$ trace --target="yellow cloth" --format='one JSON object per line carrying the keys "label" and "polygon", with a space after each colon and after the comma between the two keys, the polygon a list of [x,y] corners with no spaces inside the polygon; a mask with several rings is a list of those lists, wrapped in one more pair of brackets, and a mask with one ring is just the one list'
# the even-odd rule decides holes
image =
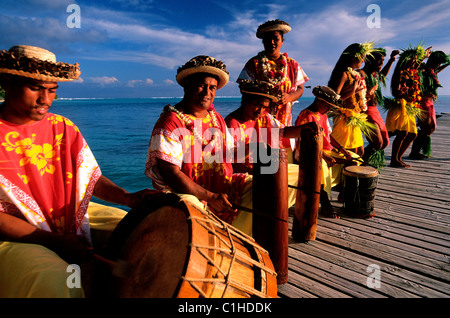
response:
{"label": "yellow cloth", "polygon": [[[341,182],[342,178],[342,172],[345,164],[336,164],[330,168],[324,159],[322,159],[322,184],[324,185],[324,189],[332,198],[331,191],[332,187],[337,186]],[[331,156],[335,158],[345,159],[345,156],[338,152],[333,150],[332,151],[324,150]],[[357,159],[361,159],[361,157],[355,153],[347,150],[351,154],[353,158]],[[360,162],[356,161],[355,162],[356,165],[360,165]]]}
{"label": "yellow cloth", "polygon": [[[250,236],[252,236],[252,213],[247,212],[243,211],[239,211],[238,216],[232,224],[236,228]],[[242,206],[252,209],[253,204],[252,191],[252,176],[248,176],[245,185],[241,203]],[[288,163],[288,185],[298,186],[298,178],[299,168],[297,164]],[[295,204],[296,198],[296,189],[294,188],[288,187],[288,206],[290,207]]]}
{"label": "yellow cloth", "polygon": [[[0,241],[0,298],[79,298],[85,296],[83,288],[68,288],[67,281],[73,271],[67,272],[68,264],[55,253],[44,246],[33,244]],[[127,212],[120,209],[91,202],[88,208],[88,212],[94,246],[103,244],[112,232],[118,223]]]}
{"label": "yellow cloth", "polygon": [[354,149],[360,147],[364,145],[363,135],[361,129],[357,126],[347,124],[347,116],[342,114],[334,118],[333,123],[333,127],[331,135],[336,141],[346,149]]}
{"label": "yellow cloth", "polygon": [[[239,210],[236,219],[233,221],[232,226],[246,234],[252,237],[252,228],[253,222],[252,217],[252,213],[244,211]],[[253,175],[248,175],[245,180],[245,183],[241,199],[241,206],[251,209],[253,208],[252,187]],[[288,185],[298,186],[298,165],[294,164],[288,164]],[[206,206],[199,200],[195,196],[187,194],[177,194],[181,198],[196,206],[201,209],[206,209]],[[289,207],[295,204],[296,196],[296,189],[288,187],[288,203]]]}
{"label": "yellow cloth", "polygon": [[84,297],[84,292],[82,288],[68,288],[67,281],[72,272],[67,273],[67,268],[69,264],[64,261],[55,253],[47,248],[40,245],[10,242],[0,242],[0,298],[77,298]]}
{"label": "yellow cloth", "polygon": [[407,103],[405,99],[399,99],[400,107],[391,107],[388,111],[386,118],[386,127],[389,132],[395,132],[396,130],[409,132],[410,133],[416,133],[417,135],[417,130],[416,119],[414,115],[408,115],[407,111],[407,107],[416,107],[410,103]]}

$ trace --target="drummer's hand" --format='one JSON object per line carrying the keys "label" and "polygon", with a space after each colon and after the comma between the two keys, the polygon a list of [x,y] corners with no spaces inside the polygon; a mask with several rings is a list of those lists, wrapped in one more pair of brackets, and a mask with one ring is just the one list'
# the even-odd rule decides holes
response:
{"label": "drummer's hand", "polygon": [[354,159],[353,158],[351,154],[347,149],[343,148],[341,148],[340,151],[346,158],[346,159],[350,160]]}
{"label": "drummer's hand", "polygon": [[129,193],[128,196],[128,202],[127,206],[131,208],[138,209],[147,207],[151,204],[152,198],[153,198],[158,195],[164,195],[164,192],[147,188],[134,193]]}
{"label": "drummer's hand", "polygon": [[91,260],[92,252],[92,247],[90,246],[85,238],[78,235],[72,234],[66,234],[64,235],[60,235],[55,243],[55,252],[63,259],[70,264],[79,264],[87,262]]}
{"label": "drummer's hand", "polygon": [[208,202],[208,207],[210,207],[220,218],[221,214],[223,214],[228,215],[230,215],[225,218],[228,219],[234,219],[237,215],[237,209],[234,209],[232,204],[229,202],[228,197],[226,194],[218,193],[220,194],[213,194],[212,198],[206,202]]}
{"label": "drummer's hand", "polygon": [[336,160],[332,157],[324,152],[323,153],[323,158],[327,164],[328,167],[331,167],[335,165],[336,164]]}

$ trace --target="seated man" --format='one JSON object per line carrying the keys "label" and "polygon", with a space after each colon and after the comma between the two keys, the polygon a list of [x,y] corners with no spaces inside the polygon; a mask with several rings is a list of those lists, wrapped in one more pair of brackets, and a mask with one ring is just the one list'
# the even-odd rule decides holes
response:
{"label": "seated man", "polygon": [[[239,85],[242,95],[241,106],[226,117],[225,120],[235,141],[237,150],[245,150],[245,159],[237,158],[237,162],[233,163],[234,171],[244,172],[252,174],[255,161],[252,150],[257,150],[251,147],[259,142],[267,143],[270,147],[277,148],[286,143],[286,139],[295,138],[299,137],[302,127],[300,126],[293,126],[287,127],[270,114],[268,110],[271,102],[277,102],[283,93],[277,88],[268,82],[247,80],[242,80]],[[299,171],[298,165],[294,164],[288,164],[288,184],[292,186],[288,190],[288,206],[292,206],[295,202],[296,196],[296,189]],[[251,224],[252,216],[248,213],[242,213],[236,222]],[[258,141],[257,131],[262,129],[266,131],[260,136]],[[314,123],[307,125],[317,128],[319,128]]]}
{"label": "seated man", "polygon": [[[342,167],[340,163],[336,165],[338,159],[342,163],[347,161],[347,164],[352,164],[352,156],[357,157],[357,155],[343,148],[331,135],[331,128],[329,124],[327,114],[331,107],[337,107],[342,103],[340,96],[331,89],[325,86],[317,86],[312,90],[315,97],[314,102],[300,113],[296,120],[296,125],[300,125],[312,122],[316,122],[319,126],[323,128],[323,141],[322,164],[322,182],[320,200],[323,215],[335,218],[338,218],[337,214],[334,212],[328,197],[331,192],[332,187],[339,184]],[[294,154],[294,158],[298,161],[300,152],[299,143],[298,141]]]}
{"label": "seated man", "polygon": [[135,193],[129,193],[103,176],[97,163],[85,140],[76,126],[69,119],[48,112],[58,89],[57,82],[77,79],[80,73],[78,65],[57,62],[54,54],[41,48],[26,46],[16,46],[7,51],[0,51],[0,84],[5,92],[5,100],[0,107],[0,297],[73,297],[85,295],[83,288],[70,288],[67,283],[69,263],[81,265],[89,261],[92,250],[90,219],[88,208],[92,195],[103,200],[136,208],[145,196],[154,190],[145,190]]}
{"label": "seated man", "polygon": [[231,152],[234,145],[222,116],[214,110],[213,103],[216,91],[227,84],[229,75],[225,65],[220,61],[208,56],[196,56],[178,69],[176,80],[184,89],[184,97],[178,104],[165,106],[161,115],[153,129],[148,151],[145,173],[151,178],[155,189],[173,192],[202,209],[210,209],[222,219],[231,224],[235,220],[238,211],[233,205],[244,204],[245,199],[242,195],[246,187],[245,193],[251,196],[251,178],[247,178],[247,174],[234,174],[231,162]]}

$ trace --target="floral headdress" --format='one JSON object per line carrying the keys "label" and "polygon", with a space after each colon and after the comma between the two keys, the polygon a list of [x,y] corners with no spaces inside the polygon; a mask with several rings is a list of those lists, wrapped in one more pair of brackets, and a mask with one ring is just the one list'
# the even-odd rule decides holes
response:
{"label": "floral headdress", "polygon": [[198,73],[205,73],[214,75],[219,77],[218,89],[222,88],[228,83],[229,77],[229,73],[226,68],[226,65],[221,61],[209,56],[200,55],[193,58],[186,63],[182,66],[178,68],[177,73],[176,79],[179,84],[184,87],[187,83],[187,78],[191,75]]}
{"label": "floral headdress", "polygon": [[413,59],[415,59],[419,65],[427,56],[427,51],[422,44],[419,44],[415,47],[410,46],[408,49],[402,49],[402,53],[400,54],[399,61],[398,63],[400,67],[402,67],[409,61]]}

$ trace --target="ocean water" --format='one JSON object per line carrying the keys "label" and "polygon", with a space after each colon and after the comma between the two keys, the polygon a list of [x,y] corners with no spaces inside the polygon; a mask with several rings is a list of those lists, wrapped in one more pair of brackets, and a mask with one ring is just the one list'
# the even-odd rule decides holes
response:
{"label": "ocean water", "polygon": [[[62,99],[55,100],[50,111],[64,116],[72,120],[78,127],[82,133],[98,162],[103,174],[118,185],[131,192],[139,191],[145,188],[152,188],[151,180],[144,174],[147,150],[152,130],[164,106],[168,104],[175,105],[181,98],[118,99]],[[217,111],[224,117],[240,106],[240,97],[220,97],[215,99],[214,105]],[[435,103],[436,113],[450,113],[450,96],[443,96]],[[293,109],[294,118],[314,101],[312,97],[302,97],[299,102],[295,103]],[[93,201],[104,203],[94,198]]]}

